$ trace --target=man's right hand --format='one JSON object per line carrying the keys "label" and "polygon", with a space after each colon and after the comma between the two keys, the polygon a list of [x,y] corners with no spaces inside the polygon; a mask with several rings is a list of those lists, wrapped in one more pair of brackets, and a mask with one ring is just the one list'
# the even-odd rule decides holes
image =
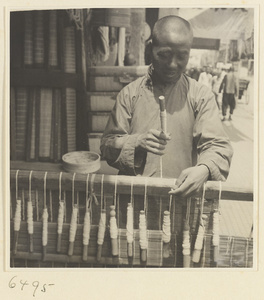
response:
{"label": "man's right hand", "polygon": [[171,138],[169,134],[165,134],[164,132],[153,129],[150,129],[148,132],[140,135],[139,136],[137,140],[136,148],[140,148],[148,152],[159,155],[163,155],[165,153],[164,151],[167,143]]}

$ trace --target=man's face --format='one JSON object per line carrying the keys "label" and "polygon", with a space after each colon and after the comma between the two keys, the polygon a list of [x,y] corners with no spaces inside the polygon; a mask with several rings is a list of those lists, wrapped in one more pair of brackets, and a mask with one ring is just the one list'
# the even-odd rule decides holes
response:
{"label": "man's face", "polygon": [[188,63],[192,39],[190,35],[177,32],[167,32],[159,34],[159,40],[157,45],[153,45],[152,50],[152,63],[154,67],[154,72],[162,82],[167,83],[176,82],[184,71]]}

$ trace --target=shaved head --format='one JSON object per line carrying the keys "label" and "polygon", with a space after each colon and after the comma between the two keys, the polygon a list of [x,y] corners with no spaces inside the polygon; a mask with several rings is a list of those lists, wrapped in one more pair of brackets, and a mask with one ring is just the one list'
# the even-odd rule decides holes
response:
{"label": "shaved head", "polygon": [[193,39],[193,34],[189,23],[185,20],[177,16],[166,16],[166,17],[159,19],[154,26],[152,36],[152,47],[151,58],[154,69],[154,75],[160,82],[167,83],[176,82],[180,78],[182,73],[184,72],[188,62]]}
{"label": "shaved head", "polygon": [[187,36],[190,38],[190,43],[192,43],[193,35],[191,27],[189,22],[182,18],[174,15],[170,15],[162,18],[157,21],[154,26],[152,34],[152,42],[153,46],[159,45],[161,41],[162,43],[163,36],[165,36],[171,33],[177,33],[182,35]]}

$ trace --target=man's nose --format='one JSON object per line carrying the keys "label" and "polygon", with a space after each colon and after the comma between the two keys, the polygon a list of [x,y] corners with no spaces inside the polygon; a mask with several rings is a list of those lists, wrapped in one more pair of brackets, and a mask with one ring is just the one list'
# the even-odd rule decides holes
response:
{"label": "man's nose", "polygon": [[178,64],[178,60],[176,56],[173,56],[170,61],[169,66],[172,68],[177,68]]}

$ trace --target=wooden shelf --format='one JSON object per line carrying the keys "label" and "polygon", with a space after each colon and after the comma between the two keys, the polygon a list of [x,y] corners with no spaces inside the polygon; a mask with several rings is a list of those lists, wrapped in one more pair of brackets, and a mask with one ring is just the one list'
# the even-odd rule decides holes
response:
{"label": "wooden shelf", "polygon": [[[30,170],[37,171],[58,172],[66,172],[63,168],[62,164],[60,163],[53,163],[35,162],[15,161],[10,161],[10,169],[13,170]],[[101,168],[96,173],[100,174],[115,175],[118,173],[118,170],[113,168],[108,165],[106,161],[101,161]]]}
{"label": "wooden shelf", "polygon": [[71,88],[80,89],[81,85],[81,81],[80,74],[76,73],[67,73],[57,70],[52,70],[35,69],[12,69],[10,78],[11,82],[11,86],[43,87],[44,88],[64,88],[66,87]]}

